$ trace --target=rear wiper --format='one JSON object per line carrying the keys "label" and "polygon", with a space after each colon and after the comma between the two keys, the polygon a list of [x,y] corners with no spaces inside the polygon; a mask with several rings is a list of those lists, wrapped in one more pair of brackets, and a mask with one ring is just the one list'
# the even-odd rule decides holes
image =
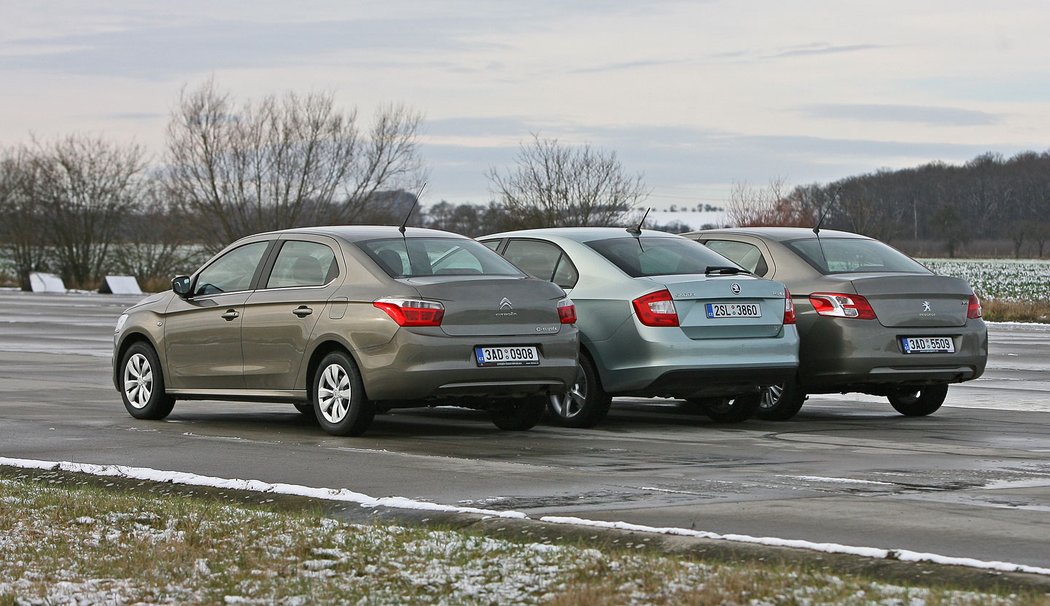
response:
{"label": "rear wiper", "polygon": [[734,275],[737,274],[745,273],[749,274],[750,272],[742,268],[729,266],[708,266],[705,271],[706,274]]}

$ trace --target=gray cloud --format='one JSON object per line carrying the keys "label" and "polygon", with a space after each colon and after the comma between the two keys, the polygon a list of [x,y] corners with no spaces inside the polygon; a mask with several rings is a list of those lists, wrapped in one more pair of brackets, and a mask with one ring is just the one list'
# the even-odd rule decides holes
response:
{"label": "gray cloud", "polygon": [[127,112],[123,113],[114,113],[102,116],[102,118],[107,119],[123,121],[150,121],[167,118],[166,114],[155,112]]}
{"label": "gray cloud", "polygon": [[674,60],[643,60],[628,62],[606,64],[593,66],[571,70],[567,73],[581,74],[640,69],[651,67],[673,65],[678,65],[688,63],[688,61],[680,59]]}
{"label": "gray cloud", "polygon": [[819,104],[803,108],[803,112],[814,117],[843,119],[873,122],[918,123],[935,126],[985,126],[1002,122],[1002,116],[985,112],[960,108],[905,105],[877,104]]}
{"label": "gray cloud", "polygon": [[81,75],[122,76],[143,79],[161,79],[218,69],[291,65],[308,60],[314,62],[317,55],[346,51],[376,51],[423,52],[463,49],[468,46],[458,39],[466,26],[463,20],[438,21],[431,18],[424,22],[410,19],[272,23],[234,22],[210,20],[180,26],[135,28],[97,34],[25,39],[7,45],[0,59],[0,69],[38,70]]}
{"label": "gray cloud", "polygon": [[869,44],[839,45],[831,45],[823,43],[816,43],[777,51],[770,55],[771,58],[781,58],[850,53],[887,48],[883,45]]}

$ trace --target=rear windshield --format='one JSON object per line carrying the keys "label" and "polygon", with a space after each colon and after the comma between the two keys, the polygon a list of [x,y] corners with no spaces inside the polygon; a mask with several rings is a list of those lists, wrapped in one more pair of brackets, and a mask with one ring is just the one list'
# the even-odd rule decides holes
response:
{"label": "rear windshield", "polygon": [[476,241],[464,238],[427,238],[416,237],[380,239],[358,242],[358,246],[390,276],[396,278],[405,278],[438,275],[498,275],[525,276],[519,269],[499,255]]}
{"label": "rear windshield", "polygon": [[589,242],[585,243],[631,277],[639,277],[682,274],[705,274],[709,268],[726,267],[738,268],[737,265],[698,242],[681,237],[633,237],[629,236]]}
{"label": "rear windshield", "polygon": [[877,240],[846,238],[808,238],[784,243],[823,274],[848,273],[883,272],[932,273],[922,265],[895,249]]}

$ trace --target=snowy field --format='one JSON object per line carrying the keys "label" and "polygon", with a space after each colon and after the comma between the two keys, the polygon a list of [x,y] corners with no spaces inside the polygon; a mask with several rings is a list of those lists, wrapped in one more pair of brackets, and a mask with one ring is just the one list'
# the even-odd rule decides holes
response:
{"label": "snowy field", "polygon": [[1050,260],[973,259],[920,259],[920,261],[935,273],[963,278],[971,284],[981,299],[993,299],[1012,302],[1041,301],[1050,300]]}

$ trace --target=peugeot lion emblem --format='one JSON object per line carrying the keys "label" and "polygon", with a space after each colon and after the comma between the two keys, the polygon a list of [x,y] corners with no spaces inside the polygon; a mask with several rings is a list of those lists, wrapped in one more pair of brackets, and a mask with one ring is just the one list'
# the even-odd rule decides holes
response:
{"label": "peugeot lion emblem", "polygon": [[741,288],[739,284],[738,283],[734,283],[731,285],[731,289],[734,294],[740,294],[741,290]]}
{"label": "peugeot lion emblem", "polygon": [[928,312],[932,311],[931,304],[927,301],[923,301],[923,312]]}
{"label": "peugeot lion emblem", "polygon": [[502,311],[512,310],[513,308],[512,302],[506,297],[503,297],[499,305],[499,310]]}

